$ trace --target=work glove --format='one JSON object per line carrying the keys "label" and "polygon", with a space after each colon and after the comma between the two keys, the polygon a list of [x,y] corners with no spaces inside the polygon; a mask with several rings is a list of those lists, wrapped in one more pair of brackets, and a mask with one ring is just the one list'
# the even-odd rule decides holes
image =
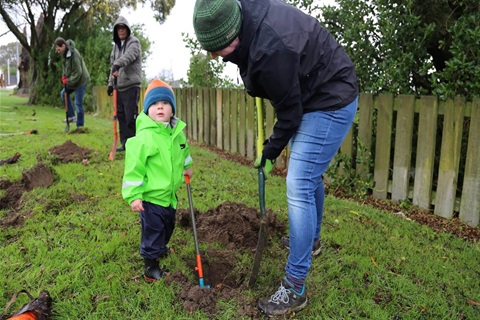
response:
{"label": "work glove", "polygon": [[113,86],[108,86],[107,91],[107,93],[110,97],[113,93]]}
{"label": "work glove", "polygon": [[113,65],[112,68],[112,73],[113,73],[119,70],[120,68],[121,67],[117,65]]}
{"label": "work glove", "polygon": [[268,174],[270,173],[273,168],[275,161],[275,159],[273,160],[268,159],[264,158],[263,154],[256,159],[254,166],[256,168],[262,168],[264,172],[265,178],[266,179]]}
{"label": "work glove", "polygon": [[70,88],[66,88],[65,91],[68,95],[69,95],[75,91],[75,90]]}
{"label": "work glove", "polygon": [[67,77],[64,75],[62,75],[62,77],[61,81],[64,86],[68,85],[67,84]]}

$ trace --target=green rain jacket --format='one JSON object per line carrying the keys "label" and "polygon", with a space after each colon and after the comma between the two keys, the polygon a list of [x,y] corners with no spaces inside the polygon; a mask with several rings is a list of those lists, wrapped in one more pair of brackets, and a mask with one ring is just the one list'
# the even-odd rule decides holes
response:
{"label": "green rain jacket", "polygon": [[136,135],[127,140],[126,147],[125,167],[122,188],[122,195],[125,201],[130,204],[134,200],[139,199],[165,207],[177,208],[177,200],[176,193],[184,181],[183,170],[192,166],[192,160],[189,147],[183,130],[187,125],[177,117],[172,118],[171,125],[165,127],[164,123],[157,123],[141,111],[136,121]]}
{"label": "green rain jacket", "polygon": [[63,73],[67,78],[67,89],[77,89],[87,84],[90,80],[90,76],[84,61],[79,52],[75,47],[74,41],[70,39],[66,41],[66,46],[68,50],[65,53],[63,64]]}

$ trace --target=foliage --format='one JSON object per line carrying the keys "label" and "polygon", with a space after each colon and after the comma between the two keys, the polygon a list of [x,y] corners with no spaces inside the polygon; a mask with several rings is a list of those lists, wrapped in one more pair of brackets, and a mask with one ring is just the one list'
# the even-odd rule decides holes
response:
{"label": "foliage", "polygon": [[[139,253],[140,225],[138,214],[132,212],[120,195],[123,160],[120,154],[115,162],[107,160],[112,140],[111,120],[86,115],[87,134],[65,135],[62,110],[35,105],[37,121],[28,123],[36,126],[40,134],[0,137],[0,154],[8,156],[18,151],[22,156],[17,164],[0,166],[0,179],[19,180],[23,171],[38,163],[38,158],[51,165],[56,173],[56,181],[48,188],[36,188],[23,194],[21,207],[17,211],[25,220],[24,224],[14,227],[2,227],[0,234],[0,286],[0,306],[5,306],[15,292],[25,288],[33,294],[42,289],[48,290],[54,299],[54,319],[158,319],[210,319],[201,312],[188,313],[178,299],[179,288],[164,283],[146,284],[141,277],[143,264]],[[437,233],[410,220],[360,204],[327,196],[322,234],[323,250],[320,257],[313,259],[311,271],[307,279],[308,307],[293,316],[314,319],[478,319],[478,303],[480,299],[480,284],[478,280],[478,263],[479,243],[469,243],[445,233]],[[215,208],[225,201],[239,202],[253,208],[258,206],[257,176],[254,168],[229,161],[208,150],[192,144],[191,149],[194,162],[192,189],[196,209],[204,212]],[[250,299],[252,304],[275,291],[284,272],[288,252],[280,247],[278,238],[273,236],[268,240],[256,286],[242,290]],[[194,272],[184,261],[194,261],[193,236],[189,230],[176,226],[171,242],[176,252],[165,262],[171,271],[180,270],[195,283]],[[32,115],[32,106],[25,105],[26,99],[8,96],[9,92],[0,90],[2,105],[0,117],[5,113],[13,120],[0,122],[0,133],[32,129],[18,126]],[[67,140],[94,151],[89,164],[73,163],[53,164],[47,150]],[[273,175],[266,181],[266,208],[273,211],[279,220],[287,221],[285,179]],[[242,306],[235,297],[228,301],[221,301],[222,309],[215,319],[237,319]],[[188,210],[187,192],[183,187],[178,193],[180,209]],[[253,255],[244,258],[239,267],[249,270]],[[18,300],[10,309],[18,309],[26,301]],[[5,218],[6,210],[1,210],[0,219]],[[201,250],[209,247],[203,244]]]}
{"label": "foliage", "polygon": [[357,166],[362,165],[371,169],[374,164],[374,159],[367,148],[357,140],[356,147],[356,154],[354,158],[344,153],[338,152],[325,173],[325,187],[329,193],[336,195],[340,193],[343,196],[352,197],[356,199],[364,199],[370,195],[375,183],[374,184],[372,170],[368,170],[367,176],[363,176],[358,173]]}
{"label": "foliage", "polygon": [[480,46],[478,42],[480,31],[480,6],[477,0],[456,0],[452,1],[442,0],[409,0],[405,1],[391,0],[337,0],[335,6],[324,6],[318,13],[318,1],[306,0],[291,0],[291,2],[320,19],[325,26],[345,48],[356,65],[360,89],[363,92],[388,92],[402,94],[436,94],[444,98],[459,95],[470,97],[477,95],[480,90]]}
{"label": "foliage", "polygon": [[[31,87],[29,103],[45,102],[45,96],[57,96],[57,90],[51,79],[44,81],[48,74],[50,52],[53,41],[57,36],[87,42],[87,38],[93,34],[99,39],[103,39],[102,35],[105,30],[111,30],[111,26],[118,16],[120,9],[126,6],[135,8],[138,1],[126,0],[121,1],[105,0],[97,0],[88,2],[57,0],[20,0],[1,0],[0,13],[8,28],[16,37],[28,53],[30,58],[30,81]],[[154,17],[161,23],[166,18],[175,4],[175,0],[148,0],[154,9],[163,10]],[[109,68],[108,64],[98,68],[102,72]],[[23,33],[20,29],[28,26],[29,32]],[[147,0],[141,0],[140,4],[146,4]],[[95,81],[100,81],[98,77],[94,74]],[[99,53],[92,53],[93,57]],[[105,61],[103,58],[97,61]],[[142,41],[142,45],[147,44]]]}
{"label": "foliage", "polygon": [[[218,58],[214,59],[210,59],[210,58],[201,47],[198,41],[189,37],[189,34],[182,33],[184,43],[186,48],[190,49],[191,56],[189,70],[187,71],[188,85],[195,87],[224,88],[238,88],[239,86],[234,84],[233,80],[227,77],[222,76],[226,64]],[[183,82],[185,86],[187,83]]]}

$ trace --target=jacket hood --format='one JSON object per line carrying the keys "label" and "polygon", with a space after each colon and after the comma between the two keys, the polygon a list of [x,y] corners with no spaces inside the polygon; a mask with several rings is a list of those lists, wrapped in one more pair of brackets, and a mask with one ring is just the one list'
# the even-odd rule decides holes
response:
{"label": "jacket hood", "polygon": [[[162,124],[154,121],[147,115],[141,111],[137,117],[136,124],[136,128],[137,134],[144,130],[151,130],[160,132],[167,129]],[[177,117],[173,116],[170,121],[171,129],[173,131],[177,131],[177,126],[181,131],[187,125]]]}
{"label": "jacket hood", "polygon": [[73,40],[69,39],[67,40],[66,41],[66,45],[69,50],[72,51],[75,49],[75,42]]}
{"label": "jacket hood", "polygon": [[121,24],[126,26],[127,28],[127,40],[131,33],[131,29],[129,24],[127,20],[123,16],[119,16],[114,25],[113,34],[113,39],[116,44],[120,44],[121,40],[119,38],[117,34],[117,26]]}

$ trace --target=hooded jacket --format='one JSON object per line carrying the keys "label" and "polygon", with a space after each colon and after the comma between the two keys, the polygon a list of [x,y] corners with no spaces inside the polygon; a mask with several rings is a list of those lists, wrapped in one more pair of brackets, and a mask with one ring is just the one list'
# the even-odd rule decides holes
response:
{"label": "hooded jacket", "polygon": [[[132,87],[140,87],[142,80],[142,67],[141,46],[140,42],[131,32],[130,26],[127,20],[121,15],[116,21],[114,25],[113,34],[114,45],[111,52],[110,59],[112,67],[116,65],[120,67],[117,79],[117,87],[119,91],[123,91]],[[120,23],[127,27],[127,36],[123,43],[119,38],[117,32],[117,28]],[[110,73],[108,85],[113,87],[113,78]]]}
{"label": "hooded jacket", "polygon": [[237,64],[247,92],[252,96],[265,98],[270,100],[275,110],[277,119],[273,129],[273,133],[265,144],[263,155],[268,159],[276,159],[298,128],[304,113],[321,110],[327,111],[339,109],[354,101],[358,94],[357,80],[354,65],[345,51],[329,32],[314,18],[294,7],[279,0],[237,0],[241,4],[242,18],[242,28],[239,34],[240,43],[232,53],[224,57],[224,61]]}
{"label": "hooded jacket", "polygon": [[74,90],[79,88],[87,84],[90,80],[90,76],[83,59],[78,51],[75,47],[74,41],[70,39],[66,41],[66,46],[67,50],[65,51],[63,63],[63,73],[67,78],[67,88]]}
{"label": "hooded jacket", "polygon": [[127,140],[126,147],[125,168],[122,187],[122,196],[129,204],[134,200],[139,199],[165,207],[173,206],[173,208],[177,208],[177,200],[176,193],[184,181],[183,170],[192,166],[192,160],[189,147],[183,129],[187,126],[184,122],[173,116],[170,126],[155,122],[142,111],[136,119],[136,136]]}

